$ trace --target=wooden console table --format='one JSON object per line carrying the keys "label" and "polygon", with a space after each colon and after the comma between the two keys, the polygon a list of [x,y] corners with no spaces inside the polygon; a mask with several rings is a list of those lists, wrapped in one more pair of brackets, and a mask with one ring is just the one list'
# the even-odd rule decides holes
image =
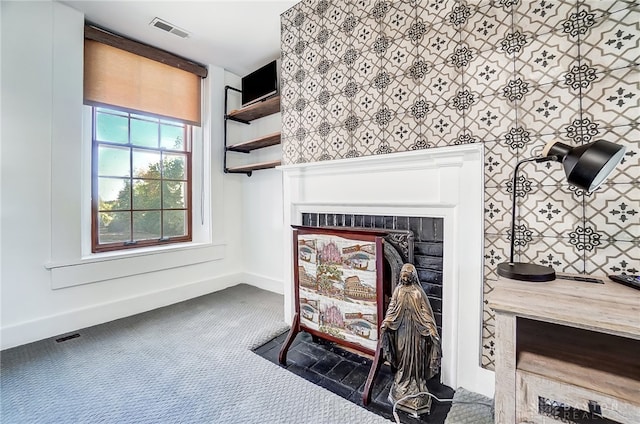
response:
{"label": "wooden console table", "polygon": [[501,424],[526,423],[560,423],[550,415],[563,418],[568,422],[584,422],[586,416],[599,415],[613,422],[626,423],[640,423],[640,291],[613,282],[603,277],[604,284],[566,280],[560,276],[555,281],[544,283],[523,282],[501,278],[488,298],[488,305],[496,312],[496,355],[495,422]]}

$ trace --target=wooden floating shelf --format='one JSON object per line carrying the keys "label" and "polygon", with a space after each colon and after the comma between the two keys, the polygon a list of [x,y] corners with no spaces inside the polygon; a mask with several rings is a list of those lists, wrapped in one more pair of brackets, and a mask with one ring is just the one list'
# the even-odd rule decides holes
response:
{"label": "wooden floating shelf", "polygon": [[244,108],[231,111],[227,116],[244,121],[251,121],[257,119],[276,113],[280,111],[280,96],[275,96],[262,101],[261,101]]}
{"label": "wooden floating shelf", "polygon": [[280,160],[276,160],[274,161],[264,162],[252,164],[248,165],[238,166],[227,168],[227,172],[232,173],[243,173],[258,170],[274,168],[282,164]]}
{"label": "wooden floating shelf", "polygon": [[277,133],[270,134],[251,140],[233,145],[227,147],[227,150],[237,152],[248,153],[254,150],[280,144],[281,140],[281,132],[275,132]]}

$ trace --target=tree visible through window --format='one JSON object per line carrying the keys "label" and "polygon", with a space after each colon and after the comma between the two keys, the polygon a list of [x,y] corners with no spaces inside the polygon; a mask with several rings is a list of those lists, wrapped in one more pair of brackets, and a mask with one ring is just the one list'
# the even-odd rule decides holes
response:
{"label": "tree visible through window", "polygon": [[96,106],[93,110],[93,153],[92,168],[93,248],[94,252],[187,241],[191,241],[191,216],[190,181],[191,170],[190,127],[180,122],[165,120],[146,115],[131,113]]}

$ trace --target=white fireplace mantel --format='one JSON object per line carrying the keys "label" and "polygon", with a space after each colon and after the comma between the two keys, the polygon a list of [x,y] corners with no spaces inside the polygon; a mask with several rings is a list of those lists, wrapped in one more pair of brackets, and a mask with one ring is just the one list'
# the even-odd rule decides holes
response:
{"label": "white fireplace mantel", "polygon": [[294,312],[292,232],[290,225],[301,225],[302,213],[308,212],[429,217],[442,217],[444,222],[443,264],[442,349],[442,382],[454,388],[461,387],[492,397],[494,388],[494,373],[480,367],[482,318],[483,216],[483,144],[470,144],[358,158],[282,166],[283,177],[284,227],[284,278],[285,320],[291,324]]}

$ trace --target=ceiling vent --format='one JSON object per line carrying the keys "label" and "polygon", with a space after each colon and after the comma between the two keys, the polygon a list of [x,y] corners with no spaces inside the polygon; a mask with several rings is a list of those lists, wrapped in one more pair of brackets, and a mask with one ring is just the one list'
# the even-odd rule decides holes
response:
{"label": "ceiling vent", "polygon": [[156,17],[150,23],[150,25],[183,38],[188,38],[190,34],[186,31],[177,27],[174,25],[168,22]]}

